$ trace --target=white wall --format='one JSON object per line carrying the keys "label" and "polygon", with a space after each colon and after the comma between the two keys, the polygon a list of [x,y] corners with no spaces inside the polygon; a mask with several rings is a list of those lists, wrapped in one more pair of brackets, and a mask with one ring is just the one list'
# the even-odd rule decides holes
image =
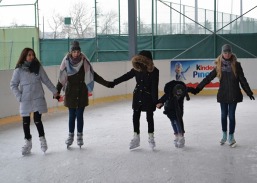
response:
{"label": "white wall", "polygon": [[[0,71],[0,96],[1,100],[0,107],[0,118],[2,118],[19,114],[19,104],[11,92],[9,84],[12,76],[13,70],[8,70],[6,71]],[[111,81],[116,78],[122,75],[131,69],[132,65],[130,61],[122,61],[118,62],[110,62],[92,63],[93,67],[96,72],[105,79]],[[135,79],[132,79],[127,82],[122,83],[112,89],[107,88],[97,83],[95,85],[93,96],[89,99],[94,99],[99,98],[119,95],[128,94],[132,93],[135,85]],[[257,66],[257,59],[238,59],[241,63],[246,77],[252,89],[257,89],[257,81],[256,83],[257,74],[256,70]],[[164,86],[167,82],[171,80],[170,73],[170,60],[157,60],[159,61],[154,61],[155,65],[160,71],[159,88],[160,91],[163,91]],[[55,86],[57,82],[57,78],[59,71],[59,66],[52,66],[50,67],[45,67],[47,74]],[[52,95],[50,91],[45,87],[45,94],[47,101],[48,107],[54,107],[62,104],[52,99]]]}

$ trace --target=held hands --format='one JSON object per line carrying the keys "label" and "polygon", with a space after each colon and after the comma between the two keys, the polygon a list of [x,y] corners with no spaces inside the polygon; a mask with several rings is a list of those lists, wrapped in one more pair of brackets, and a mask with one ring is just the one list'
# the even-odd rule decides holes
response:
{"label": "held hands", "polygon": [[255,99],[253,95],[251,95],[248,97],[252,100],[256,100]]}
{"label": "held hands", "polygon": [[187,91],[195,95],[199,93],[200,91],[200,89],[196,87],[196,88],[191,87],[187,87]]}
{"label": "held hands", "polygon": [[60,94],[58,93],[57,93],[55,95],[54,93],[53,99],[57,99],[58,102],[60,98]]}
{"label": "held hands", "polygon": [[115,84],[113,81],[112,82],[108,82],[108,83],[107,87],[110,88],[114,88]]}
{"label": "held hands", "polygon": [[156,107],[159,109],[161,109],[163,107],[163,103],[159,103],[155,105],[157,106]]}

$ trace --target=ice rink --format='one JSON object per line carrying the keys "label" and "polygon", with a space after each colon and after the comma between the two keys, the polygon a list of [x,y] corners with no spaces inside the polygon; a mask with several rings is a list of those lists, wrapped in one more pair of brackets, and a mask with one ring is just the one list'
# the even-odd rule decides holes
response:
{"label": "ice rink", "polygon": [[48,147],[46,154],[41,153],[38,134],[33,122],[31,128],[33,146],[31,155],[21,156],[21,148],[24,144],[22,123],[15,123],[0,126],[0,183],[63,183],[67,182],[78,183],[84,182],[89,183],[244,183],[257,183],[257,121],[256,100],[252,101],[244,95],[244,102],[238,104],[236,115],[236,127],[235,138],[237,142],[237,148],[230,148],[226,143],[223,147],[219,143],[221,136],[220,108],[215,96],[191,96],[191,101],[185,101],[185,111],[184,115],[186,146],[180,150],[173,146],[173,132],[169,120],[163,113],[163,109],[155,111],[155,134],[156,148],[153,152],[148,145],[147,123],[143,112],[141,118],[141,146],[133,151],[129,150],[129,143],[133,135],[131,100],[94,105],[87,107],[84,114],[84,145],[80,150],[75,141],[68,151],[65,142],[68,132],[68,114],[66,110],[52,113],[44,114],[42,118],[45,130]]}

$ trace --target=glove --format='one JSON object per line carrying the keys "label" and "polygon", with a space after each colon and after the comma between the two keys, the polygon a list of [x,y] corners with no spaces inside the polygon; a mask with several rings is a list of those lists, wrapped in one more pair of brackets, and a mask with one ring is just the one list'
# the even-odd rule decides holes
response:
{"label": "glove", "polygon": [[108,83],[107,87],[110,88],[114,88],[115,84],[114,82],[108,82]]}
{"label": "glove", "polygon": [[252,100],[256,100],[255,99],[253,95],[252,95],[248,97]]}
{"label": "glove", "polygon": [[57,93],[53,95],[53,99],[57,99],[58,102],[60,98],[60,95],[61,94]]}
{"label": "glove", "polygon": [[200,89],[199,88],[187,87],[187,91],[195,95],[199,93],[200,91]]}

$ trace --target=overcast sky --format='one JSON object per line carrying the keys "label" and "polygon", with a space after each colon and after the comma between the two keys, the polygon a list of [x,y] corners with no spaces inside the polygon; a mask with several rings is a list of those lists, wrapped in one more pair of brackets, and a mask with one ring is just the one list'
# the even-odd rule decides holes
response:
{"label": "overcast sky", "polygon": [[[3,5],[18,4],[34,4],[37,0],[3,0],[0,4],[0,26],[7,26],[13,24],[13,23],[34,25],[35,24],[34,9],[34,5],[28,6],[13,6],[3,7]],[[45,27],[47,27],[47,20],[51,18],[55,14],[59,14],[65,17],[69,15],[70,10],[74,3],[80,0],[38,0],[39,9],[40,9],[39,13],[40,17],[39,18],[40,26],[42,26],[43,18],[44,16]],[[240,0],[216,0],[217,6],[217,11],[239,15],[240,15]],[[97,4],[101,7],[102,12],[108,12],[111,10],[118,12],[118,0],[97,0]],[[140,0],[141,10],[141,19],[146,21],[150,20],[149,14],[151,11],[151,0]],[[198,0],[198,8],[213,10],[214,8],[214,0]],[[257,6],[257,0],[243,0],[243,13]],[[195,6],[195,0],[166,0],[166,2],[179,3],[190,6]],[[120,0],[121,8],[121,17],[123,13],[127,17],[127,8],[128,0]],[[94,11],[94,6],[95,0],[84,0],[88,7],[88,11]],[[256,8],[245,16],[250,17],[257,18],[257,8]],[[169,8],[167,7],[162,10],[167,10],[167,11],[158,11],[159,16],[168,17],[167,14]],[[160,1],[157,6],[164,6]],[[158,21],[161,22],[161,20]]]}

